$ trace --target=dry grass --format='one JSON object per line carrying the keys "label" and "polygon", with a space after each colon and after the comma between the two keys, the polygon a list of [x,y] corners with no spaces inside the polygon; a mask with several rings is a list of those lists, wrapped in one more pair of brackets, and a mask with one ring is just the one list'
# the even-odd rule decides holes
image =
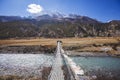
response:
{"label": "dry grass", "polygon": [[77,46],[82,45],[97,44],[104,44],[115,43],[119,43],[120,37],[112,38],[114,37],[108,37],[110,38],[106,37],[98,37],[96,38],[64,38],[60,39],[62,38],[55,39],[47,38],[43,38],[29,39],[16,39],[4,40],[0,40],[0,45],[9,46],[20,46],[27,45],[25,46],[34,45],[43,45],[43,46],[45,45],[50,46],[48,45],[52,46],[56,46],[56,44],[57,40],[61,40],[63,42],[63,46]]}

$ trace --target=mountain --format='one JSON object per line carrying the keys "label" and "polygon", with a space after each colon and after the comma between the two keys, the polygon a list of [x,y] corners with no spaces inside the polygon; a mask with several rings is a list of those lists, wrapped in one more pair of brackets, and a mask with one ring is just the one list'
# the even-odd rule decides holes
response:
{"label": "mountain", "polygon": [[101,36],[105,37],[116,36],[120,36],[120,20],[113,20],[109,22],[103,23],[94,19],[90,18],[86,16],[75,15],[71,14],[67,16],[63,15],[58,13],[59,14],[50,14],[52,15],[46,14],[42,15],[32,18],[23,18],[16,16],[0,16],[0,39],[11,38],[15,38],[32,37],[48,37],[52,38],[75,37],[101,37]]}
{"label": "mountain", "polygon": [[32,37],[37,35],[37,29],[35,25],[27,22],[21,21],[15,21],[11,22],[0,22],[0,37],[1,39],[10,38],[24,37]]}
{"label": "mountain", "polygon": [[83,16],[72,14],[71,14],[67,16],[63,15],[59,13],[55,14],[52,14],[48,15],[50,14],[46,14],[39,16],[35,17],[34,19],[38,20],[36,21],[45,20],[63,20],[75,22],[78,21],[82,23],[98,23],[100,22],[96,20],[88,17],[87,16]]}
{"label": "mountain", "polygon": [[68,19],[73,19],[75,21],[79,21],[81,23],[100,23],[100,21],[98,21],[95,19],[89,18],[91,17],[77,15],[73,14],[70,14],[68,17]]}
{"label": "mountain", "polygon": [[0,22],[6,22],[18,20],[22,20],[22,18],[18,16],[0,16]]}

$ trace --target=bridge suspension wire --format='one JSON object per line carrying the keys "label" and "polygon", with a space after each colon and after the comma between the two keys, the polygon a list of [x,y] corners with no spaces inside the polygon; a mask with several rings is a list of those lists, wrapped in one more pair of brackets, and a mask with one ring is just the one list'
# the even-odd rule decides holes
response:
{"label": "bridge suspension wire", "polygon": [[56,53],[55,59],[53,65],[52,64],[52,69],[49,76],[48,75],[48,80],[64,80],[63,70],[62,69],[63,63],[62,63],[61,50],[60,52],[61,47],[60,49],[61,45],[60,44],[62,43],[58,42]]}
{"label": "bridge suspension wire", "polygon": [[67,64],[68,73],[66,74],[69,74],[70,80],[90,80],[89,77],[84,75],[84,73],[83,69],[79,66],[69,57],[64,53],[66,53],[62,48],[61,43],[59,40],[57,43],[56,53],[55,58],[53,62],[52,69],[48,77],[48,80],[65,80],[62,68],[63,66],[63,61],[65,61],[66,66]]}

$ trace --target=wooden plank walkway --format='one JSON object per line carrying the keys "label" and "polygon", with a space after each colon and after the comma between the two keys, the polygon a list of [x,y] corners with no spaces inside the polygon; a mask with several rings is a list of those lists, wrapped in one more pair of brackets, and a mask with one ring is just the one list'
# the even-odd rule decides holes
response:
{"label": "wooden plank walkway", "polygon": [[62,67],[63,66],[62,59],[60,51],[61,47],[60,49],[61,45],[60,44],[62,43],[58,42],[56,55],[52,68],[51,72],[48,78],[48,80],[64,80],[64,77]]}
{"label": "wooden plank walkway", "polygon": [[69,74],[68,72],[69,75],[70,73],[70,80],[90,80],[89,77],[84,75],[84,73],[83,69],[74,62],[71,58],[66,55],[64,50],[63,50],[61,46],[61,42],[59,40],[57,43],[57,47],[56,52],[55,59],[52,66],[52,69],[48,78],[48,80],[65,80],[62,68],[63,64],[63,60],[64,60],[67,66]]}

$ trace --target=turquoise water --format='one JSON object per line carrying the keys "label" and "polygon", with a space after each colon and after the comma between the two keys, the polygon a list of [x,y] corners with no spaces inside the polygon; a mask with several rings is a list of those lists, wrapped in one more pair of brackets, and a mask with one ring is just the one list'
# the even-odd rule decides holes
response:
{"label": "turquoise water", "polygon": [[88,72],[91,71],[91,72],[98,71],[105,72],[105,73],[109,72],[113,73],[120,74],[120,58],[114,57],[72,57],[73,60],[86,71]]}

